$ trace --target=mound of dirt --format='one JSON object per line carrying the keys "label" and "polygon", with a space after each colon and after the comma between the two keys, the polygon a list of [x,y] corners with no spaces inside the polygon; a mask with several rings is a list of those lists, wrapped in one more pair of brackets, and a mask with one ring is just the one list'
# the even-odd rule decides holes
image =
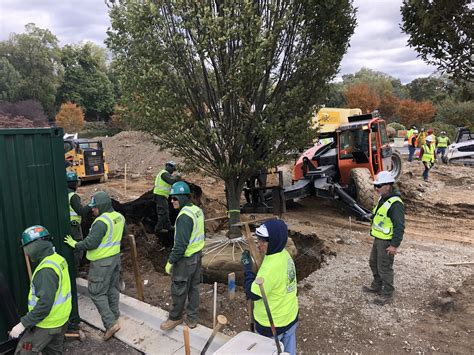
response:
{"label": "mound of dirt", "polygon": [[111,174],[123,173],[126,165],[128,173],[133,174],[156,174],[157,171],[163,168],[167,160],[177,160],[170,152],[163,150],[153,142],[152,136],[143,132],[131,131],[124,131],[112,137],[97,137],[93,140],[102,140],[105,150],[107,160]]}

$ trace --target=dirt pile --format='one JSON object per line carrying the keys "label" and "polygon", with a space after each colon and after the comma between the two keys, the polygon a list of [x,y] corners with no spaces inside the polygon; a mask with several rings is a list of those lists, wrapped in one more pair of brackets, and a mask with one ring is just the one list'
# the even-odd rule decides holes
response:
{"label": "dirt pile", "polygon": [[156,174],[157,171],[163,168],[167,160],[176,160],[169,151],[160,150],[159,146],[153,143],[153,139],[151,135],[142,132],[132,131],[124,131],[112,137],[95,137],[94,140],[102,140],[104,145],[111,174],[123,173],[125,168],[125,164],[127,164],[127,172],[131,174]]}

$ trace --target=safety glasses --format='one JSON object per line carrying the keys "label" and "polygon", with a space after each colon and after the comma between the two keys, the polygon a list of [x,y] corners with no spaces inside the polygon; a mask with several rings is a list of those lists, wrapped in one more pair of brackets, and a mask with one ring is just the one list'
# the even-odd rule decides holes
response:
{"label": "safety glasses", "polygon": [[171,201],[179,201],[178,197],[174,196],[172,196],[171,199]]}

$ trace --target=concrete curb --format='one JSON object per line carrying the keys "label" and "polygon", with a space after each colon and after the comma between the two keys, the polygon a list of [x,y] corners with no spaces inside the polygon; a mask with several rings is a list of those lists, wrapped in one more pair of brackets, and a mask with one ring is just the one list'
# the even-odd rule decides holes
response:
{"label": "concrete curb", "polygon": [[[160,308],[148,304],[122,294],[120,296],[120,306],[121,316],[120,318],[121,330],[116,333],[115,337],[130,346],[147,354],[184,354],[183,327],[184,326],[180,325],[168,332],[162,331],[159,327],[161,323],[167,319],[168,313]],[[78,295],[79,313],[81,319],[97,328],[104,330],[100,316],[95,306],[89,296],[87,288],[87,280],[79,278],[76,279]],[[189,330],[190,336],[191,354],[200,354],[201,351],[212,332],[212,330],[199,324],[197,327]],[[207,353],[211,354],[227,342],[231,338],[219,332],[216,336]]]}

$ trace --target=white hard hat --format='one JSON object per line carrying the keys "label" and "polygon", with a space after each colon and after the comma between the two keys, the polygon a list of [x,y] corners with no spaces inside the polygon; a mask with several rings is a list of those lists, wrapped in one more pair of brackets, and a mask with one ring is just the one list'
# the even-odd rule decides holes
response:
{"label": "white hard hat", "polygon": [[393,183],[395,182],[395,180],[392,174],[388,171],[382,171],[377,174],[375,179],[373,183],[375,185],[379,185]]}
{"label": "white hard hat", "polygon": [[434,136],[430,135],[426,137],[426,141],[428,142],[432,142],[433,141],[433,137]]}
{"label": "white hard hat", "polygon": [[414,129],[413,133],[419,133],[417,129]]}
{"label": "white hard hat", "polygon": [[166,165],[173,167],[176,167],[176,163],[173,161],[168,161],[167,160]]}
{"label": "white hard hat", "polygon": [[267,229],[265,225],[266,224],[263,224],[257,228],[256,231],[256,236],[260,238],[264,238],[267,239],[269,238],[269,234]]}

